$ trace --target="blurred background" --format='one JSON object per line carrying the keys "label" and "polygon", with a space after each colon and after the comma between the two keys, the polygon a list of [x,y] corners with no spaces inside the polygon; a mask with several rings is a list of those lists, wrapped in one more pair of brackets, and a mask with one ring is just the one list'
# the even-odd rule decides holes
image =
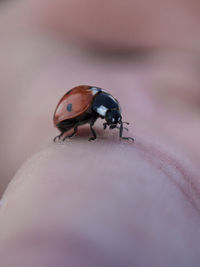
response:
{"label": "blurred background", "polygon": [[1,147],[0,152],[0,196],[4,191],[7,185],[23,162],[42,147],[50,142],[57,132],[53,127],[52,120],[54,109],[60,97],[68,90],[74,86],[81,84],[87,84],[99,86],[107,89],[119,99],[127,119],[137,125],[134,135],[147,136],[153,142],[161,142],[175,147],[189,159],[198,165],[200,154],[200,125],[199,121],[200,113],[200,15],[200,5],[199,1],[173,0],[151,0],[147,1],[135,0],[117,1],[111,0],[42,0],[38,1],[28,0],[18,0],[14,1],[0,1],[0,107],[1,111],[0,122],[1,127],[0,136]]}

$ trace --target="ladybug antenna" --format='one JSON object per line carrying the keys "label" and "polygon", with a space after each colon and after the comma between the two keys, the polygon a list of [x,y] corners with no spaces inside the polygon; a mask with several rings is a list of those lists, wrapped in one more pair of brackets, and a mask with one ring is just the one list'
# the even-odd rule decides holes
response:
{"label": "ladybug antenna", "polygon": [[130,123],[128,122],[124,122],[121,120],[120,119],[119,124],[123,124],[121,125],[125,124],[130,125]]}
{"label": "ladybug antenna", "polygon": [[124,124],[130,125],[130,123],[128,122],[121,122]]}

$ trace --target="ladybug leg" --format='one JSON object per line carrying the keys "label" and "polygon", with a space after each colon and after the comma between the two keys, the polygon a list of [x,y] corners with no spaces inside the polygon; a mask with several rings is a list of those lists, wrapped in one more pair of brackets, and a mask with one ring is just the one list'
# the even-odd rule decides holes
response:
{"label": "ladybug leg", "polygon": [[70,138],[74,136],[77,132],[77,131],[79,124],[79,123],[74,126],[74,130],[71,135],[65,136],[63,139],[64,142],[67,138]]}
{"label": "ladybug leg", "polygon": [[[128,130],[128,128],[124,127],[123,126],[123,130],[129,131]],[[118,126],[115,127],[118,129],[120,129],[120,127]]]}
{"label": "ladybug leg", "polygon": [[96,139],[97,138],[96,133],[92,126],[93,126],[97,118],[95,118],[91,120],[90,125],[90,129],[93,135],[93,136],[88,139],[88,141],[91,141]]}
{"label": "ladybug leg", "polygon": [[105,130],[107,127],[107,123],[105,123],[107,122],[103,123],[103,129]]}
{"label": "ladybug leg", "polygon": [[[107,127],[108,126],[106,122],[104,124],[103,122],[104,129],[103,127],[104,131]],[[118,126],[114,127],[110,127],[110,129],[114,129],[115,128],[120,129],[120,127]],[[128,128],[124,127],[122,128],[127,131],[128,131]],[[127,124],[129,124],[128,122]]]}
{"label": "ladybug leg", "polygon": [[110,125],[109,129],[115,129],[116,127],[116,125]]}
{"label": "ladybug leg", "polygon": [[[123,126],[123,121],[122,123],[121,121],[120,125],[119,129],[120,127],[119,132],[119,137],[122,139],[134,141],[134,138],[130,137],[124,137],[122,136],[124,127]],[[130,124],[128,123],[127,123],[125,124]]]}
{"label": "ladybug leg", "polygon": [[64,130],[62,133],[61,131],[61,134],[57,136],[53,139],[54,143],[57,139],[59,140],[65,132]]}
{"label": "ladybug leg", "polygon": [[[111,130],[116,128],[119,129],[120,129],[120,127],[115,125],[111,125],[109,128],[110,130],[111,128]],[[129,131],[128,130],[128,128],[124,127],[123,126],[123,130]]]}

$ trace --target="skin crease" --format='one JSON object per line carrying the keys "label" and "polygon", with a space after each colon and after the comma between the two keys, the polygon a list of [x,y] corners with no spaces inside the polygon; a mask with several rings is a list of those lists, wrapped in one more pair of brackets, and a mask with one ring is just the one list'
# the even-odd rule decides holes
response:
{"label": "skin crease", "polygon": [[[181,42],[179,37],[175,38],[179,28],[177,23],[169,36],[170,45],[177,49],[166,48],[169,44],[165,41],[161,32],[146,27],[142,30],[138,27],[132,38],[122,44],[120,40],[130,31],[126,24],[122,24],[118,31],[119,40],[109,32],[105,25],[91,25],[98,28],[99,36],[95,35],[92,27],[82,36],[77,30],[79,24],[88,29],[81,16],[73,25],[71,18],[63,10],[73,15],[82,3],[78,1],[70,2],[71,12],[64,2],[59,1],[57,5],[42,0],[41,7],[31,1],[6,4],[2,12],[0,25],[8,25],[2,31],[1,56],[2,60],[1,67],[1,138],[1,187],[3,192],[10,179],[14,176],[3,196],[0,208],[0,257],[2,266],[43,266],[176,266],[199,266],[200,260],[199,248],[200,236],[199,225],[200,221],[199,140],[200,129],[199,122],[199,66],[198,53],[193,49],[199,46],[196,38],[190,38],[192,44]],[[67,90],[78,84],[89,84],[107,89],[118,99],[122,107],[123,120],[130,122],[129,131],[123,135],[135,137],[135,143],[119,141],[117,130],[102,130],[102,120],[98,120],[95,127],[99,138],[94,142],[87,142],[90,135],[88,126],[81,127],[78,135],[69,141],[53,144],[52,139],[58,132],[52,125],[53,111],[58,101]],[[179,14],[177,1],[172,11],[186,23],[189,21],[196,37],[198,25],[196,21],[199,16],[196,2],[192,3],[188,12],[184,4],[180,6],[186,11]],[[74,44],[61,41],[61,37],[78,38],[83,42]],[[145,38],[145,30],[154,33],[149,44]],[[134,51],[138,44],[145,47],[144,51],[138,54]],[[161,28],[165,28],[160,11],[157,21]],[[118,2],[114,7],[114,13],[120,13],[121,6]],[[140,17],[130,16],[131,22],[134,26]],[[134,1],[129,1],[137,7],[142,11],[142,5]],[[120,56],[112,52],[124,46]],[[152,0],[152,10],[156,10],[157,2]],[[93,8],[99,9],[100,2],[96,1]],[[187,30],[181,39],[188,40]],[[89,50],[94,42],[98,49]],[[55,31],[59,30],[60,37],[55,38]],[[89,10],[83,10],[86,15],[90,14]],[[86,6],[91,4],[90,0],[85,2]],[[93,16],[99,12],[93,9]],[[31,10],[30,16],[24,16]],[[197,18],[194,14],[191,10],[195,10]],[[19,168],[28,157],[30,158]],[[51,31],[51,35],[44,34]]]}

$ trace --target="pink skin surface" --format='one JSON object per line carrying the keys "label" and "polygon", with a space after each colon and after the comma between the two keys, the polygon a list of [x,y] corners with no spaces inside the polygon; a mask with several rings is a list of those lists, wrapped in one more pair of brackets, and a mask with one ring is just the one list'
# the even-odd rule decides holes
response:
{"label": "pink skin surface", "polygon": [[[0,207],[0,265],[7,267],[36,267],[57,266],[61,267],[136,266],[165,267],[169,266],[194,267],[200,265],[200,188],[199,169],[200,147],[199,69],[198,50],[199,11],[197,2],[185,3],[173,2],[173,9],[168,1],[151,1],[147,8],[142,1],[127,1],[123,6],[120,0],[114,4],[109,1],[42,1],[23,1],[2,5],[0,25],[7,25],[1,28],[0,66],[1,146],[0,154],[1,166],[0,190],[3,194]],[[106,88],[121,103],[123,120],[130,122],[129,131],[123,135],[135,137],[134,143],[119,139],[117,130],[103,130],[101,119],[94,125],[99,138],[94,142],[87,141],[91,134],[87,125],[81,127],[77,135],[73,139],[62,142],[53,143],[51,139],[59,133],[53,128],[52,117],[56,104],[65,92],[78,84],[87,84]],[[142,51],[138,52],[136,47],[141,47]],[[166,9],[170,17],[166,17]],[[165,33],[170,29],[170,34]],[[9,186],[5,189],[11,179]]]}

